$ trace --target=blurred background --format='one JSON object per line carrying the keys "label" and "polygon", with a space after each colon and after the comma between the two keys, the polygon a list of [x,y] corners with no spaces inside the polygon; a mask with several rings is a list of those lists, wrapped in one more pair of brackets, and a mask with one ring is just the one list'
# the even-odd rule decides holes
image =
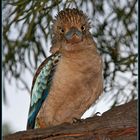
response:
{"label": "blurred background", "polygon": [[137,82],[138,78],[138,28],[137,30],[138,22],[138,4],[137,0],[124,0],[126,1],[118,0],[73,0],[41,0],[37,1],[33,0],[2,0],[2,41],[3,51],[2,59],[3,63],[2,67],[3,81],[2,85],[3,89],[2,98],[2,117],[3,135],[27,129],[26,126],[30,101],[30,92],[33,76],[37,68],[44,59],[50,55],[49,50],[51,46],[51,29],[52,21],[59,11],[65,8],[78,8],[84,11],[88,15],[91,20],[92,26],[91,32],[97,44],[98,49],[102,57],[104,64],[104,69],[103,73],[104,77],[104,91],[99,100],[81,117],[84,118],[95,115],[96,111],[102,113],[115,106],[137,99],[138,93],[137,94],[138,86]]}

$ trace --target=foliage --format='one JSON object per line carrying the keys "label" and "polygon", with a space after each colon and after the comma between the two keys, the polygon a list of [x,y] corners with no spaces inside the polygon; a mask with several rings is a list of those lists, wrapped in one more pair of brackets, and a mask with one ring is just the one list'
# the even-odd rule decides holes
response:
{"label": "foliage", "polygon": [[25,78],[21,77],[26,70],[33,76],[34,72],[44,58],[45,59],[48,55],[46,50],[50,48],[51,32],[51,27],[53,18],[56,13],[61,10],[67,7],[71,8],[76,7],[84,11],[90,18],[93,24],[92,30],[93,36],[97,43],[97,46],[103,58],[104,64],[104,77],[105,81],[104,90],[105,93],[114,93],[112,98],[115,98],[117,103],[125,101],[126,102],[137,96],[137,59],[138,61],[137,52],[137,7],[138,3],[137,0],[128,0],[124,1],[118,0],[86,0],[88,1],[80,0],[52,0],[54,1],[46,0],[11,0],[7,1],[3,1],[3,60],[4,80],[9,80],[15,79],[18,84],[20,81],[26,90],[30,91],[30,87],[28,85]]}

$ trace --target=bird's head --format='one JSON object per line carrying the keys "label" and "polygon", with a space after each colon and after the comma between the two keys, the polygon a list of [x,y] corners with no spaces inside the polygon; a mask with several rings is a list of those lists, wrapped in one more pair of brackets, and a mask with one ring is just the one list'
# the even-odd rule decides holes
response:
{"label": "bird's head", "polygon": [[53,39],[52,44],[55,46],[52,46],[52,51],[53,49],[56,50],[62,49],[65,50],[71,50],[78,49],[78,47],[74,47],[81,43],[86,41],[92,38],[90,33],[89,31],[90,27],[90,23],[88,17],[81,11],[77,9],[66,9],[61,11],[60,11],[56,17],[55,18],[53,24]]}

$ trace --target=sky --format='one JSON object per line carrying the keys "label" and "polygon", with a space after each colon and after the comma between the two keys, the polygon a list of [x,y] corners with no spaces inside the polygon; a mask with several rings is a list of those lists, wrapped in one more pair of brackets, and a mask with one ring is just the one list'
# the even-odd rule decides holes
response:
{"label": "sky", "polygon": [[5,122],[9,123],[10,126],[12,131],[14,132],[22,130],[25,130],[27,121],[29,105],[30,105],[30,95],[24,91],[22,91],[18,89],[17,89],[15,84],[9,85],[9,84],[6,80],[6,86],[8,91],[6,95],[7,99],[7,104],[3,104],[2,109],[2,122],[5,123]]}

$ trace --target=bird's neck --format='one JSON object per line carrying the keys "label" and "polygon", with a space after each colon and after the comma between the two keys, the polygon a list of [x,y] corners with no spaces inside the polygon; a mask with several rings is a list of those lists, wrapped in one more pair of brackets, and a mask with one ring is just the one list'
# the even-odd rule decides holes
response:
{"label": "bird's neck", "polygon": [[85,59],[86,56],[86,60],[87,59],[91,57],[95,54],[97,54],[97,50],[95,44],[92,43],[92,44],[85,45],[84,47],[74,45],[76,46],[73,46],[77,49],[70,50],[66,51],[68,50],[64,50],[60,53],[62,53],[62,57],[69,59],[71,59],[72,61],[72,59],[76,60],[76,59],[80,60],[81,59]]}

